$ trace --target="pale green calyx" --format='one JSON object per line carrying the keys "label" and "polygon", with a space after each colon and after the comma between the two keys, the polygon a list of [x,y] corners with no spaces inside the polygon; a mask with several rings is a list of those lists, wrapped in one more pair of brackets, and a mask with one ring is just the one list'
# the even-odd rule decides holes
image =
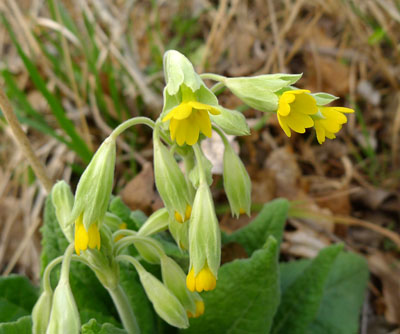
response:
{"label": "pale green calyx", "polygon": [[174,239],[179,248],[183,250],[188,250],[189,248],[189,236],[188,238],[189,224],[187,223],[181,223],[177,221],[176,221],[175,217],[171,217],[169,221],[169,225],[168,228]]}
{"label": "pale green calyx", "polygon": [[179,213],[183,217],[185,217],[186,208],[190,203],[189,189],[184,176],[171,152],[162,144],[158,136],[158,132],[156,129],[153,134],[154,156],[154,171],[156,187],[171,217],[174,217],[175,213]]}
{"label": "pale green calyx", "polygon": [[179,52],[175,50],[168,50],[164,55],[163,62],[164,72],[166,83],[166,90],[169,95],[174,95],[178,93],[180,87],[183,83],[190,88],[193,92],[199,89],[202,83],[202,81],[198,74],[195,71],[191,63],[184,55]]}
{"label": "pale green calyx", "polygon": [[230,135],[241,136],[250,134],[250,130],[248,125],[246,119],[242,113],[236,110],[231,110],[223,107],[219,107],[221,114],[219,115],[210,115],[212,122],[222,129],[226,134]]}
{"label": "pale green calyx", "polygon": [[192,184],[196,189],[198,188],[200,184],[201,174],[205,173],[208,186],[209,185],[211,185],[213,180],[212,175],[212,169],[213,165],[212,164],[206,157],[202,152],[201,156],[202,162],[202,169],[197,162],[191,171],[189,173],[189,178]]}
{"label": "pale green calyx", "polygon": [[72,243],[66,250],[62,264],[60,279],[53,295],[52,304],[49,323],[46,334],[79,334],[81,326],[79,314],[69,283],[69,272],[72,253],[74,249]]}
{"label": "pale green calyx", "polygon": [[72,212],[72,221],[75,221],[83,213],[83,223],[87,231],[91,224],[95,222],[101,223],[107,209],[111,194],[113,182],[115,165],[116,147],[115,139],[108,137],[102,144],[93,157],[80,179],[77,188],[75,196],[75,200]]}
{"label": "pale green calyx", "polygon": [[186,310],[194,314],[196,313],[196,306],[195,301],[202,298],[195,293],[189,291],[186,286],[186,275],[183,271],[181,267],[172,259],[165,255],[161,257],[161,267],[162,277],[163,281],[166,286],[178,299],[182,304]]}
{"label": "pale green calyx", "polygon": [[155,277],[144,269],[141,265],[137,263],[136,267],[142,284],[146,294],[152,303],[155,310],[159,316],[171,325],[180,328],[187,328],[189,324],[186,311],[178,299],[166,286]]}
{"label": "pale green calyx", "polygon": [[223,160],[223,175],[224,187],[230,206],[232,214],[237,217],[241,214],[245,213],[250,216],[251,204],[251,181],[246,169],[239,157],[228,143],[225,143],[225,148]]}
{"label": "pale green calyx", "polygon": [[32,334],[45,334],[48,326],[51,311],[53,294],[51,290],[44,290],[40,296],[34,307],[32,311]]}
{"label": "pale green calyx", "polygon": [[206,182],[201,182],[195,196],[189,227],[189,241],[190,263],[190,268],[194,268],[194,274],[197,275],[203,267],[207,264],[216,279],[220,264],[221,252],[221,237],[212,197],[210,190]]}
{"label": "pale green calyx", "polygon": [[71,213],[74,202],[74,197],[72,193],[69,185],[64,181],[58,181],[53,187],[51,195],[52,202],[55,209],[56,216],[60,226],[66,238],[70,242],[72,242],[74,233],[74,228],[71,222]]}
{"label": "pale green calyx", "polygon": [[332,102],[338,99],[340,99],[339,98],[331,94],[322,92],[317,92],[319,93],[315,93],[311,94],[315,99],[317,103],[318,106],[323,106]]}
{"label": "pale green calyx", "polygon": [[168,228],[169,218],[169,214],[167,209],[165,208],[161,208],[153,213],[140,228],[138,232],[138,235],[149,236],[157,233],[167,229]]}
{"label": "pale green calyx", "polygon": [[266,112],[275,112],[278,108],[278,96],[274,93],[283,88],[293,84],[301,78],[301,74],[270,74],[268,75],[263,75],[251,77],[224,78],[222,82],[231,90],[231,92],[241,99],[245,103],[254,109]]}

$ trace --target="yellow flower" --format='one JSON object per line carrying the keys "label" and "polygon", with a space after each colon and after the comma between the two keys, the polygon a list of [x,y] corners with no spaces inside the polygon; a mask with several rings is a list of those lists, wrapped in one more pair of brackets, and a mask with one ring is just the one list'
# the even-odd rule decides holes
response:
{"label": "yellow flower", "polygon": [[88,247],[93,249],[97,247],[98,250],[100,250],[100,235],[98,227],[96,223],[91,224],[87,232],[83,224],[83,215],[81,214],[75,222],[75,251],[79,256],[81,250],[86,250]]}
{"label": "yellow flower", "polygon": [[[122,222],[119,226],[120,231],[122,229],[127,229],[127,224],[123,222],[123,224]],[[116,242],[122,239],[123,237],[123,235],[119,235],[114,238],[114,242]]]}
{"label": "yellow flower", "polygon": [[185,142],[189,145],[193,145],[198,141],[199,133],[202,132],[205,136],[210,137],[212,132],[209,114],[217,115],[221,113],[217,108],[194,100],[186,100],[184,99],[181,104],[174,108],[163,118],[163,122],[170,120],[169,128],[170,128],[171,139],[176,141],[181,147]]}
{"label": "yellow flower", "polygon": [[320,107],[320,112],[325,118],[323,119],[319,118],[314,119],[316,133],[318,142],[321,144],[324,142],[326,137],[330,139],[336,138],[335,134],[342,128],[342,124],[347,123],[347,117],[342,113],[353,113],[354,111],[353,109],[342,107]]}
{"label": "yellow flower", "polygon": [[277,113],[279,124],[289,138],[291,135],[291,129],[296,132],[300,133],[304,133],[306,128],[311,128],[314,124],[314,122],[310,115],[316,114],[318,111],[315,98],[309,94],[311,92],[307,90],[291,90],[283,93],[279,99],[279,103]]}
{"label": "yellow flower", "polygon": [[205,309],[205,305],[203,301],[201,300],[199,300],[195,302],[196,308],[195,314],[193,314],[189,311],[187,311],[187,314],[188,318],[196,318],[204,314]]}
{"label": "yellow flower", "polygon": [[192,208],[190,205],[187,205],[186,208],[184,220],[182,217],[180,213],[176,211],[175,212],[175,218],[177,222],[181,223],[185,222],[190,219]]}
{"label": "yellow flower", "polygon": [[213,274],[209,268],[207,264],[204,265],[204,266],[196,276],[195,275],[193,266],[192,268],[187,276],[186,283],[188,289],[193,292],[195,291],[200,292],[204,290],[204,291],[208,291],[213,290],[216,286],[216,278]]}

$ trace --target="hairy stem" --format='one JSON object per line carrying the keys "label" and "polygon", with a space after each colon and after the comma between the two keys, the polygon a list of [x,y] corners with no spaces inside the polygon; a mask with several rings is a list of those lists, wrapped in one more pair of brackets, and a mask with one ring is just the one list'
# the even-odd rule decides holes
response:
{"label": "hairy stem", "polygon": [[114,288],[107,288],[108,291],[116,307],[122,323],[125,330],[130,334],[140,334],[140,329],[138,325],[137,321],[126,294],[119,284]]}

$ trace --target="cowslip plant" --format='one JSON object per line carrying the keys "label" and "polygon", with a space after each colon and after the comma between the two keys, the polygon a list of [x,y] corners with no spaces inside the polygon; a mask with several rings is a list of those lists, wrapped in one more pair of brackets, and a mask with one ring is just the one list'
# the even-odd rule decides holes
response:
{"label": "cowslip plant", "polygon": [[[302,75],[276,74],[251,77],[229,78],[210,73],[197,74],[188,58],[172,49],[164,55],[164,69],[166,84],[164,91],[164,106],[157,120],[141,117],[132,118],[119,125],[102,144],[81,176],[74,196],[65,181],[60,181],[54,186],[47,202],[43,232],[42,277],[42,292],[33,309],[31,318],[18,321],[15,326],[29,326],[33,334],[84,333],[165,333],[168,325],[192,333],[322,333],[325,327],[333,333],[354,333],[367,277],[365,263],[360,257],[341,252],[341,245],[324,249],[315,259],[279,265],[278,260],[279,245],[289,206],[287,200],[277,200],[265,205],[257,217],[247,226],[230,235],[221,234],[210,187],[212,182],[211,163],[204,155],[200,143],[215,132],[220,136],[224,145],[223,167],[223,184],[233,217],[251,213],[251,185],[250,178],[240,158],[231,147],[225,135],[244,136],[250,132],[243,113],[220,106],[214,91],[224,86],[249,106],[264,112],[275,112],[285,134],[290,137],[292,131],[304,133],[306,128],[315,127],[318,142],[333,138],[347,120],[345,114],[353,111],[349,108],[324,106],[337,98],[325,93],[313,93],[293,86]],[[138,212],[131,212],[112,192],[116,154],[116,139],[124,131],[137,124],[145,124],[153,130],[155,184],[165,206],[148,217]],[[221,244],[241,243],[250,258],[221,265]],[[338,287],[344,294],[353,288],[354,297],[350,305],[343,306],[347,301],[338,300],[337,308],[331,303],[323,304],[324,299],[332,297],[326,289],[338,282],[348,283],[347,288]],[[338,325],[325,316],[331,312],[338,318],[345,316],[346,326]],[[208,89],[203,79],[218,81],[215,87]],[[57,275],[56,266],[61,263],[61,273]],[[161,326],[155,313],[164,321]],[[184,169],[177,162],[183,161]]]}

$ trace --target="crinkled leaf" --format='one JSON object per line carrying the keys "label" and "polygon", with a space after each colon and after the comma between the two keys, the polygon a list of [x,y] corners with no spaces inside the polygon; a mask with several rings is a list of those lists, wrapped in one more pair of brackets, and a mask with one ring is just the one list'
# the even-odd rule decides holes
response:
{"label": "crinkled leaf", "polygon": [[211,333],[250,334],[268,333],[274,315],[279,303],[279,285],[277,256],[278,252],[278,244],[274,238],[270,236],[264,248],[254,252],[251,258],[242,260],[236,260],[222,266],[219,272],[216,289],[202,295],[205,303],[205,312],[203,316],[190,320],[191,326],[181,333],[207,334]]}
{"label": "crinkled leaf", "polygon": [[368,267],[365,259],[358,255],[351,253],[341,253],[337,258],[328,277],[321,304],[317,316],[308,328],[307,333],[312,334],[351,334],[358,333],[360,311],[365,297],[365,293],[368,280]]}
{"label": "crinkled leaf", "polygon": [[289,207],[289,202],[284,199],[277,199],[264,205],[262,209],[258,215],[251,223],[229,235],[227,237],[224,241],[233,242],[238,242],[243,246],[249,255],[250,255],[256,250],[262,247],[268,236],[272,235],[278,242],[280,244],[282,237],[283,230],[286,220]]}
{"label": "crinkled leaf", "polygon": [[26,277],[17,275],[12,275],[5,277],[0,277],[0,322],[10,322],[15,321],[21,317],[30,314],[35,303],[38,298],[38,289],[32,285],[30,281]]}
{"label": "crinkled leaf", "polygon": [[280,333],[285,334],[289,333],[294,334],[304,334],[308,333],[307,329],[311,323],[316,317],[323,298],[324,289],[328,276],[339,253],[343,249],[342,245],[334,245],[321,250],[317,257],[301,272],[297,267],[297,277],[286,289],[282,295],[282,300],[276,315],[271,333],[276,334]]}
{"label": "crinkled leaf", "polygon": [[31,334],[32,332],[32,323],[31,316],[26,316],[19,318],[17,321],[13,322],[8,322],[0,323],[0,334]]}
{"label": "crinkled leaf", "polygon": [[118,216],[121,220],[127,224],[128,229],[137,231],[147,218],[145,214],[141,211],[137,210],[138,211],[132,211],[125,205],[120,197],[114,197],[111,201],[109,207],[109,211],[114,214]]}
{"label": "crinkled leaf", "polygon": [[125,330],[118,328],[113,325],[109,323],[100,324],[95,320],[97,319],[91,319],[91,320],[83,325],[82,324],[81,333],[84,334],[128,334]]}

